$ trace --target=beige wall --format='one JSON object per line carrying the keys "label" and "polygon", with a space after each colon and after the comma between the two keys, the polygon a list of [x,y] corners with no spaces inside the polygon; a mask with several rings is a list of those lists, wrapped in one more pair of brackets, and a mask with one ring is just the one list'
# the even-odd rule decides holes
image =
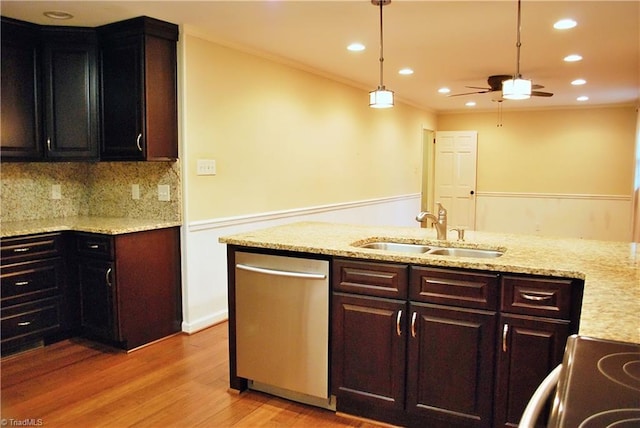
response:
{"label": "beige wall", "polygon": [[477,188],[479,192],[509,192],[606,195],[631,195],[634,171],[634,153],[636,122],[636,113],[634,107],[614,107],[610,108],[585,108],[569,110],[552,110],[503,112],[502,127],[497,126],[498,112],[459,114],[442,114],[438,116],[438,130],[478,130],[478,155]]}
{"label": "beige wall", "polygon": [[[183,108],[184,140],[182,145],[186,184],[186,222],[360,200],[420,192],[422,128],[435,128],[435,115],[400,103],[390,110],[369,109],[367,92],[323,77],[207,41],[187,32],[183,39]],[[217,176],[196,176],[196,161],[200,158],[216,159]]]}

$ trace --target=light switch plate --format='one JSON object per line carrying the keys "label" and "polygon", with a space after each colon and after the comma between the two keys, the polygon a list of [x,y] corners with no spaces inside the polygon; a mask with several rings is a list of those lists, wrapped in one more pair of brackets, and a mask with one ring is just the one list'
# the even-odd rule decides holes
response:
{"label": "light switch plate", "polygon": [[161,201],[170,201],[170,186],[168,185],[158,185],[158,200]]}
{"label": "light switch plate", "polygon": [[216,161],[211,159],[197,159],[197,175],[216,175]]}

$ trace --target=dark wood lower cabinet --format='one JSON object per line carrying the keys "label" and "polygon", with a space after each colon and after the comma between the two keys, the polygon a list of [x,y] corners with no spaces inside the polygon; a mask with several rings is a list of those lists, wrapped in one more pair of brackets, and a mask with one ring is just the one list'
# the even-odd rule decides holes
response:
{"label": "dark wood lower cabinet", "polygon": [[129,350],[180,331],[182,318],[181,300],[179,228],[167,228],[112,236],[105,235],[80,233],[76,235],[76,249],[78,256],[78,270],[81,299],[81,327],[83,334],[110,342]]}
{"label": "dark wood lower cabinet", "polygon": [[[537,387],[552,369],[561,363],[567,338],[578,331],[584,281],[580,280],[529,275],[502,274],[464,269],[439,268],[357,260],[335,259],[332,286],[332,388],[338,411],[404,426],[438,428],[468,427],[472,428],[517,427],[525,407]],[[546,414],[539,421],[546,422]]]}
{"label": "dark wood lower cabinet", "polygon": [[[502,336],[499,345],[498,352],[495,427],[517,427],[521,416],[529,400],[537,387],[543,380],[562,360],[567,339],[569,335],[569,321],[513,315],[502,315],[500,324]],[[548,412],[544,412],[539,418],[541,428],[545,426],[544,422],[548,419]]]}
{"label": "dark wood lower cabinet", "polygon": [[413,425],[420,425],[432,427],[491,427],[493,396],[495,327],[497,318],[496,312],[442,306],[429,304],[410,303],[411,322],[409,327],[407,381],[407,409]]}
{"label": "dark wood lower cabinet", "polygon": [[332,338],[334,344],[332,360],[332,379],[333,391],[339,402],[339,410],[348,413],[398,423],[403,421],[405,390],[406,324],[406,302],[372,297],[350,295],[335,293],[333,297],[333,307]]}

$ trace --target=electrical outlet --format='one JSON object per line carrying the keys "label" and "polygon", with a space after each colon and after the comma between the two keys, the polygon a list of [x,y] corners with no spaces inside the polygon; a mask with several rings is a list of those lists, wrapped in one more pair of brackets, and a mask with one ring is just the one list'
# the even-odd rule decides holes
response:
{"label": "electrical outlet", "polygon": [[161,201],[170,201],[170,186],[168,185],[158,185],[158,200]]}
{"label": "electrical outlet", "polygon": [[140,198],[140,188],[139,184],[132,184],[131,187],[131,196],[133,200],[139,200]]}
{"label": "electrical outlet", "polygon": [[197,159],[197,175],[216,175],[216,161],[209,159]]}
{"label": "electrical outlet", "polygon": [[59,200],[62,198],[61,191],[61,185],[57,184],[53,184],[51,188],[51,199],[55,200]]}

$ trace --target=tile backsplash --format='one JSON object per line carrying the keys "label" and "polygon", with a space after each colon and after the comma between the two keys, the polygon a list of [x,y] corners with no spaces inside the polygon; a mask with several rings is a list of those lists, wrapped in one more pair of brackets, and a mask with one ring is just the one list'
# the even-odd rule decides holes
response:
{"label": "tile backsplash", "polygon": [[[85,163],[81,162],[31,163],[19,163],[8,162],[0,164],[0,221],[32,220],[47,218],[56,218],[83,215],[113,217],[124,217],[181,221],[181,201],[180,166],[179,162],[110,162]],[[158,201],[157,185],[168,185],[170,190],[170,201]],[[60,185],[61,199],[52,199],[52,185]],[[138,184],[140,191],[140,199],[132,199],[132,184]]]}

